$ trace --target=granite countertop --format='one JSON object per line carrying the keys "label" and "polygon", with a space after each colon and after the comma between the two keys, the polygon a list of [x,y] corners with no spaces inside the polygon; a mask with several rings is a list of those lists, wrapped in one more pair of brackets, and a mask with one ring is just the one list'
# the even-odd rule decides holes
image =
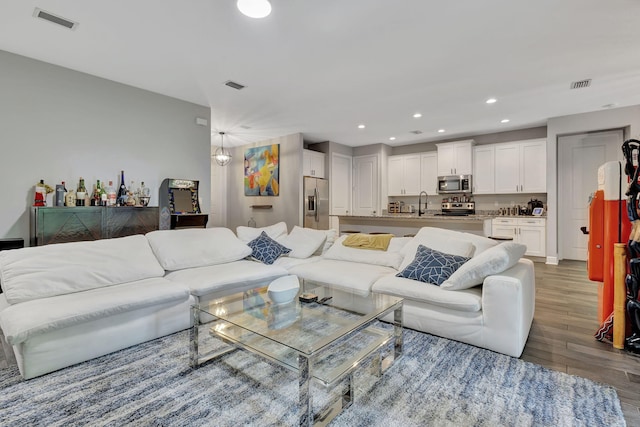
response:
{"label": "granite countertop", "polygon": [[351,219],[365,219],[370,220],[377,219],[384,220],[389,219],[411,221],[421,220],[426,221],[466,221],[464,222],[491,220],[495,218],[507,218],[511,219],[524,218],[546,218],[546,216],[526,216],[522,215],[518,216],[503,216],[488,212],[482,212],[471,215],[457,216],[441,215],[439,211],[435,211],[433,212],[428,212],[419,217],[417,213],[384,214],[375,216],[353,215],[338,215],[338,218]]}

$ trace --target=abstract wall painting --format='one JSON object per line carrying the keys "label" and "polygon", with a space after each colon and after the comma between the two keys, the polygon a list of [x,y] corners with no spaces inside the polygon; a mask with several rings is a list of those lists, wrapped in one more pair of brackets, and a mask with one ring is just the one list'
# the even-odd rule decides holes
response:
{"label": "abstract wall painting", "polygon": [[266,146],[247,148],[244,154],[244,184],[245,196],[279,196],[279,144],[274,144]]}

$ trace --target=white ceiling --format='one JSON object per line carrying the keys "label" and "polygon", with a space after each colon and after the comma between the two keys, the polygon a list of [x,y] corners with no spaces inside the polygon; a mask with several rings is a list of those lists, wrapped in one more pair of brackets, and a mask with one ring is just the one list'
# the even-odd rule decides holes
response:
{"label": "white ceiling", "polygon": [[[351,146],[385,143],[392,146],[543,125],[551,117],[600,110],[609,103],[619,107],[640,104],[640,0],[459,0],[453,1],[415,0],[271,0],[273,11],[267,19],[255,20],[238,13],[234,0],[39,0],[2,0],[0,7],[0,49],[211,107],[212,134],[226,130],[225,144],[238,145],[298,132],[303,133],[306,141],[332,141]],[[74,32],[32,17],[35,6],[80,23]],[[569,90],[570,82],[590,78],[593,84],[587,89]],[[229,79],[247,86],[240,92],[223,85]],[[499,99],[494,105],[484,104],[489,96]],[[416,112],[422,113],[421,119],[411,117]]]}

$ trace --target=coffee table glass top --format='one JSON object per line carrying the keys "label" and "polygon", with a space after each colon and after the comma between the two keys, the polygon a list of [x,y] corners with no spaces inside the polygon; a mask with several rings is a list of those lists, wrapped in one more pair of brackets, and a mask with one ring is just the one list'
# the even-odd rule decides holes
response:
{"label": "coffee table glass top", "polygon": [[234,294],[211,302],[204,306],[200,305],[200,310],[226,322],[213,326],[218,333],[223,334],[225,329],[233,325],[282,344],[308,356],[323,348],[329,343],[388,311],[401,302],[401,298],[371,292],[368,296],[361,296],[351,292],[318,286],[313,288],[307,287],[305,291],[313,293],[320,299],[331,296],[324,304],[300,302],[297,297],[290,303],[276,305],[269,299],[266,287]]}
{"label": "coffee table glass top", "polygon": [[[291,303],[275,305],[268,296],[267,287],[258,288],[224,297],[199,306],[201,322],[206,324],[211,334],[228,342],[258,353],[292,370],[298,370],[298,354],[314,358],[313,376],[327,385],[337,380],[352,367],[354,361],[360,360],[389,342],[393,337],[393,328],[379,328],[372,324],[377,317],[400,308],[402,304],[402,298],[374,293],[364,297],[349,291],[339,290],[324,286],[312,286],[306,285],[304,292],[316,294],[319,300],[330,297],[324,304],[299,302],[297,295]],[[338,353],[343,360],[335,360]]]}

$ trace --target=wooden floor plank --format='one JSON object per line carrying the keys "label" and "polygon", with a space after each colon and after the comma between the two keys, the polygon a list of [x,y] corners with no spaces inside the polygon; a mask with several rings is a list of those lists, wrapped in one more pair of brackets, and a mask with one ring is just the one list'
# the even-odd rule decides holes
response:
{"label": "wooden floor plank", "polygon": [[522,356],[523,360],[538,364],[554,370],[580,376],[615,387],[618,393],[627,425],[640,426],[640,357],[634,356],[622,350],[615,349],[609,344],[595,341],[594,334],[599,325],[597,317],[598,297],[598,284],[588,280],[586,272],[586,263],[577,261],[561,261],[558,266],[548,265],[539,262],[535,262],[536,282],[536,307],[531,331]]}

